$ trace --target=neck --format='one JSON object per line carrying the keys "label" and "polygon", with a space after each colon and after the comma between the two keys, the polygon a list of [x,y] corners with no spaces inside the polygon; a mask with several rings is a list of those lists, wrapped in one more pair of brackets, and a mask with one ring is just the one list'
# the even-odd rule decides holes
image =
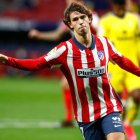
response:
{"label": "neck", "polygon": [[118,13],[114,11],[113,13],[117,16],[117,17],[122,18],[125,16],[125,12],[124,12],[120,14],[118,14]]}
{"label": "neck", "polygon": [[89,34],[79,35],[75,34],[75,39],[76,37],[77,41],[84,45],[86,48],[90,47],[92,42],[92,36],[90,32]]}

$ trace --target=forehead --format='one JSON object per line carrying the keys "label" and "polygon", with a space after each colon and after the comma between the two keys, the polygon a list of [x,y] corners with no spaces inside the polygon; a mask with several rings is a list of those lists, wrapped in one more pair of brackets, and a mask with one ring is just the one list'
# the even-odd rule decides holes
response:
{"label": "forehead", "polygon": [[71,19],[77,17],[79,17],[83,15],[87,15],[86,14],[78,12],[79,11],[75,11],[71,13],[70,16]]}

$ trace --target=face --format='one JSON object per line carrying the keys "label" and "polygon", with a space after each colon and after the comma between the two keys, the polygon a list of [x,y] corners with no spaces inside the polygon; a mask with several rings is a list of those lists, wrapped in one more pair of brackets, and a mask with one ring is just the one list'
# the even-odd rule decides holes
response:
{"label": "face", "polygon": [[126,8],[125,5],[120,5],[114,4],[113,6],[114,12],[116,15],[121,17],[124,16],[125,12],[126,12]]}
{"label": "face", "polygon": [[73,11],[70,15],[70,22],[71,20],[70,25],[71,29],[73,29],[73,30],[76,34],[83,35],[87,34],[89,31],[90,27],[91,19],[89,19],[87,15],[80,13],[76,11],[74,13]]}

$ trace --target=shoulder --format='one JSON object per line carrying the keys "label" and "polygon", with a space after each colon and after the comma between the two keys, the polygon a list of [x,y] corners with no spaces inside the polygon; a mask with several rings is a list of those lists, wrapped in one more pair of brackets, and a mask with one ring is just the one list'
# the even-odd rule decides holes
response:
{"label": "shoulder", "polygon": [[100,20],[107,20],[113,17],[114,17],[112,12],[109,12],[107,13],[102,16],[101,16]]}
{"label": "shoulder", "polygon": [[138,20],[139,19],[139,15],[137,13],[127,12],[126,15],[126,17],[130,18],[131,20],[135,20],[133,19]]}
{"label": "shoulder", "polygon": [[109,40],[108,39],[107,37],[103,36],[94,36],[96,44],[100,43],[103,44],[107,44]]}
{"label": "shoulder", "polygon": [[66,45],[66,41],[62,42],[60,44],[55,47],[56,48],[58,49],[64,47],[66,48],[67,44]]}
{"label": "shoulder", "polygon": [[72,47],[74,44],[73,40],[72,39],[72,38],[68,40],[65,42],[67,48],[72,48]]}
{"label": "shoulder", "polygon": [[66,42],[62,42],[56,46],[51,50],[47,53],[50,55],[53,55],[59,53],[64,53],[67,49],[67,47]]}
{"label": "shoulder", "polygon": [[108,48],[110,46],[114,46],[113,42],[109,40],[106,36],[96,36],[96,42],[97,44],[101,44],[104,48]]}
{"label": "shoulder", "polygon": [[94,35],[95,40],[107,39],[107,37],[106,36],[98,35]]}
{"label": "shoulder", "polygon": [[61,50],[59,49],[63,50],[68,51],[66,50],[71,49],[74,44],[74,41],[73,43],[72,38],[69,39],[69,40],[62,42],[58,45],[55,47],[57,51],[58,49]]}
{"label": "shoulder", "polygon": [[114,16],[112,12],[108,12],[110,13],[107,13],[101,17],[99,21],[100,25],[108,26],[113,20]]}

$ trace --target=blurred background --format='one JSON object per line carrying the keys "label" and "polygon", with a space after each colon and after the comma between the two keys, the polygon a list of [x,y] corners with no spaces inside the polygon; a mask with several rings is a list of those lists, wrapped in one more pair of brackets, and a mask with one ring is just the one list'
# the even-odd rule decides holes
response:
{"label": "blurred background", "polygon": [[[80,131],[74,124],[74,127],[60,127],[60,122],[64,119],[65,113],[63,102],[62,88],[60,82],[62,75],[60,71],[56,69],[50,70],[46,69],[34,72],[29,72],[15,69],[10,67],[0,66],[0,140],[45,140],[49,139],[54,140],[58,139],[77,140],[83,140]],[[19,58],[35,58],[42,55],[46,53],[59,43],[66,40],[70,38],[71,34],[67,32],[58,40],[38,40],[34,38],[30,38],[28,34],[30,30],[35,29],[48,32],[57,29],[61,22],[63,17],[63,12],[67,5],[66,0],[0,0],[0,53]],[[85,0],[84,2],[93,9],[98,14],[99,18],[111,10],[110,4],[110,0]],[[139,14],[140,4],[140,0],[132,0],[131,10]],[[138,139],[140,139],[140,134],[138,134],[140,127],[140,116],[139,113],[133,125],[138,136]]]}

